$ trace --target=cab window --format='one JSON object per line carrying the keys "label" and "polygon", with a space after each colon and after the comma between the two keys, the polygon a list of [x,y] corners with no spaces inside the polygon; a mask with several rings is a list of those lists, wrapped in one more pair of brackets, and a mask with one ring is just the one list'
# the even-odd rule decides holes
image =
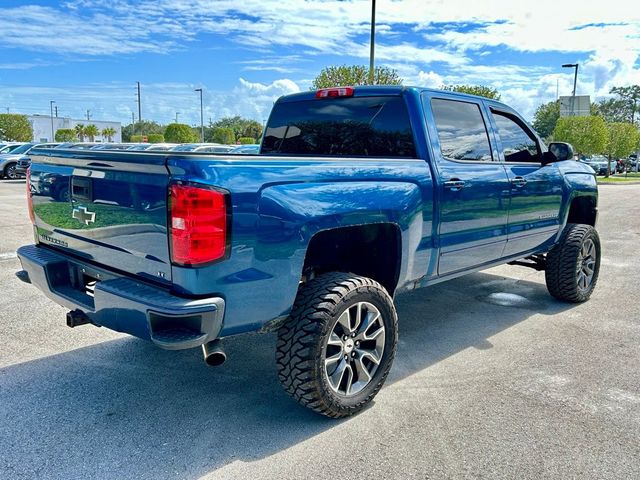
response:
{"label": "cab window", "polygon": [[493,118],[497,128],[497,132],[500,138],[505,162],[512,162],[516,163],[523,162],[532,162],[539,163],[541,160],[541,154],[535,136],[530,132],[513,117],[507,114],[497,111],[492,111]]}
{"label": "cab window", "polygon": [[493,161],[487,129],[478,104],[468,102],[440,99],[433,99],[431,103],[442,154],[445,158],[453,160],[489,162]]}

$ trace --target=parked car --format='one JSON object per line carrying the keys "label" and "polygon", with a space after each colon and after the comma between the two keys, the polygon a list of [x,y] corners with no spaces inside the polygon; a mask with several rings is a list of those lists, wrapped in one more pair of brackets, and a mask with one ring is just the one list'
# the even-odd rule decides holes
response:
{"label": "parked car", "polygon": [[610,164],[610,173],[615,174],[617,170],[617,162],[614,160],[609,161],[608,158],[602,155],[594,155],[590,157],[583,157],[580,161],[587,164],[593,168],[597,175],[607,175],[607,164]]}
{"label": "parked car", "polygon": [[198,148],[200,147],[215,146],[222,146],[222,144],[214,143],[190,143],[186,144],[182,144],[178,145],[172,149],[172,151],[181,152],[185,152],[194,151]]}
{"label": "parked car", "polygon": [[205,153],[227,153],[237,147],[230,145],[225,145],[221,144],[218,145],[201,146],[193,150],[194,152]]}
{"label": "parked car", "polygon": [[127,149],[133,151],[167,151],[171,150],[177,146],[177,144],[167,143],[142,143],[140,144],[136,144]]}
{"label": "parked car", "polygon": [[31,152],[37,148],[53,148],[57,147],[60,143],[42,143],[35,145],[27,152],[18,159],[15,168],[15,172],[20,176],[24,176],[31,162],[30,156],[28,156]]}
{"label": "parked car", "polygon": [[0,178],[16,179],[20,177],[20,175],[16,169],[18,161],[24,157],[37,143],[24,143],[11,151],[11,153],[0,155]]}
{"label": "parked car", "polygon": [[229,153],[238,154],[255,154],[255,155],[259,154],[260,150],[260,145],[258,144],[245,144],[247,145],[242,145],[235,148],[229,151]]}
{"label": "parked car", "polygon": [[54,148],[61,149],[84,150],[88,150],[94,147],[100,145],[104,145],[99,142],[65,142],[58,145]]}
{"label": "parked car", "polygon": [[106,143],[102,143],[94,146],[89,149],[93,150],[126,150],[130,148],[134,144],[128,143],[113,143],[110,142]]}
{"label": "parked car", "polygon": [[4,143],[0,145],[0,155],[5,154],[11,153],[11,152],[25,143],[26,142],[7,142],[9,143]]}
{"label": "parked car", "polygon": [[515,110],[495,100],[451,92],[411,87],[365,86],[323,89],[281,97],[274,103],[259,154],[251,160],[235,155],[144,153],[93,151],[79,155],[67,150],[51,150],[46,162],[33,161],[30,175],[59,174],[71,188],[70,200],[56,210],[49,199],[29,194],[28,203],[37,242],[17,249],[23,270],[17,275],[69,310],[66,325],[95,324],[142,338],[170,351],[199,346],[208,365],[220,365],[227,358],[220,338],[251,332],[277,331],[276,363],[282,387],[301,404],[331,418],[351,416],[371,403],[391,369],[398,341],[398,317],[393,300],[396,295],[508,262],[545,271],[547,290],[558,300],[577,303],[590,299],[599,275],[601,247],[597,231],[597,182],[592,168],[575,161],[569,144],[545,144]]}

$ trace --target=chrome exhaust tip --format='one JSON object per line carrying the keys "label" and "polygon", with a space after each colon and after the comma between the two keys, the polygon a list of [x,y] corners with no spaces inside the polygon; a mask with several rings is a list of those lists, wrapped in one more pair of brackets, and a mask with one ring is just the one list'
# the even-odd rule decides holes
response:
{"label": "chrome exhaust tip", "polygon": [[205,363],[212,367],[219,366],[225,363],[227,357],[222,346],[222,343],[220,339],[216,339],[202,345],[202,349]]}

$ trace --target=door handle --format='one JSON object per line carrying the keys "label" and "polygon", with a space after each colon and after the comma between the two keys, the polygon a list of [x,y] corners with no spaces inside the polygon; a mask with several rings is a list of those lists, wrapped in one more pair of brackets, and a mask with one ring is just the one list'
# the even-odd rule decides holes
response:
{"label": "door handle", "polygon": [[527,182],[524,178],[520,176],[516,176],[511,180],[511,184],[515,187],[516,187],[520,188],[525,186]]}
{"label": "door handle", "polygon": [[444,182],[444,188],[453,191],[458,191],[465,187],[465,181],[458,179],[451,179],[451,180]]}

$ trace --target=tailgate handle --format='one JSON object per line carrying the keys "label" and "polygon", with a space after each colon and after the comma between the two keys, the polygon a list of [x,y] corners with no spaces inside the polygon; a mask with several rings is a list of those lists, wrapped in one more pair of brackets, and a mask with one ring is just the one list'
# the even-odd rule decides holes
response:
{"label": "tailgate handle", "polygon": [[72,194],[72,198],[80,200],[92,201],[92,182],[90,178],[76,177],[72,177],[72,189],[71,187]]}

